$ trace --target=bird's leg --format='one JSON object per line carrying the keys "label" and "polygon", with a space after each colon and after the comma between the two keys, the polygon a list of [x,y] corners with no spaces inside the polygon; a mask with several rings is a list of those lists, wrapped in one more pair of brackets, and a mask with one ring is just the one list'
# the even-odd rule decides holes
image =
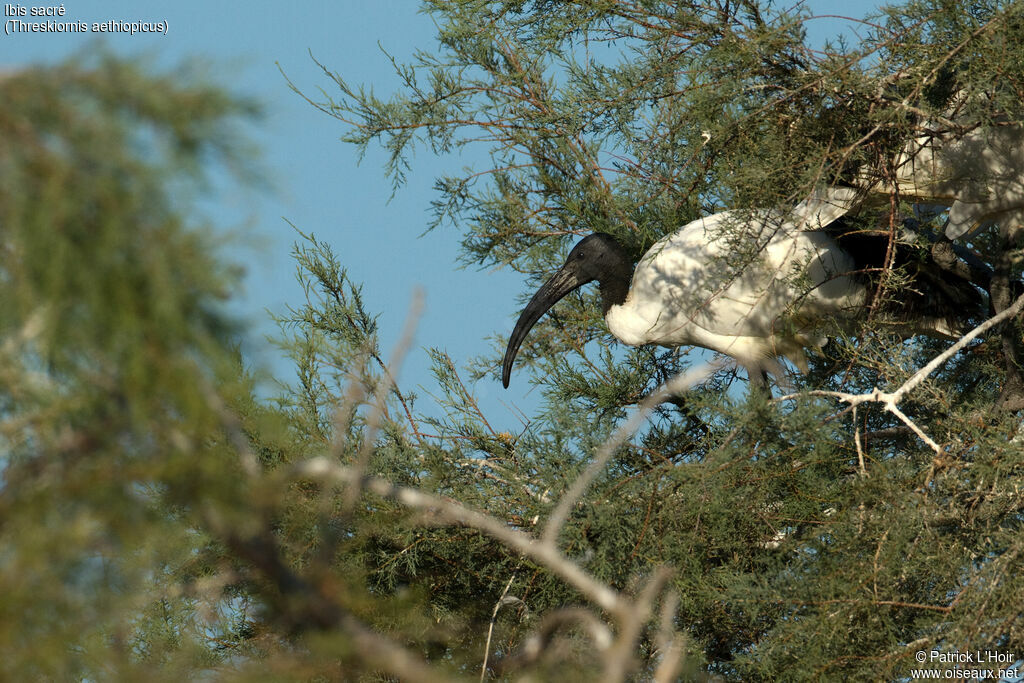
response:
{"label": "bird's leg", "polygon": [[982,261],[965,249],[962,249],[943,236],[931,245],[931,255],[937,265],[945,271],[970,282],[986,291],[990,290],[993,275],[993,271]]}
{"label": "bird's leg", "polygon": [[687,404],[684,396],[675,394],[671,394],[665,398],[664,402],[669,403],[675,406],[680,409],[684,409]]}
{"label": "bird's leg", "polygon": [[748,374],[750,391],[752,395],[754,394],[762,396],[767,399],[771,399],[771,392],[768,379],[768,372],[762,365],[743,365]]}

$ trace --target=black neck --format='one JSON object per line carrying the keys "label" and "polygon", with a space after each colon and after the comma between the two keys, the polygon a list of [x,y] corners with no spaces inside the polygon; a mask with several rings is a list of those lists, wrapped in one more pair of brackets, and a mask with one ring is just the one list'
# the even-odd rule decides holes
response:
{"label": "black neck", "polygon": [[603,305],[603,313],[607,314],[611,307],[615,305],[620,305],[624,303],[628,294],[631,279],[620,272],[616,272],[599,281],[599,289],[602,297]]}

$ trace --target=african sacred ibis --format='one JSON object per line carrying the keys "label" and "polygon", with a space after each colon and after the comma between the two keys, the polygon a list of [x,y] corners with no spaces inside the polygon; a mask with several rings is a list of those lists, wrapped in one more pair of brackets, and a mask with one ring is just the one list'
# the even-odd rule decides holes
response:
{"label": "african sacred ibis", "polygon": [[[983,227],[998,224],[1004,229],[1024,227],[1024,123],[999,114],[981,125],[964,119],[963,109],[973,97],[959,91],[953,95],[947,108],[938,118],[922,120],[917,126],[918,134],[906,142],[893,160],[892,168],[881,172],[861,172],[854,183],[867,193],[899,193],[903,198],[950,209],[945,234],[952,241]],[[982,94],[974,99],[986,100]]]}
{"label": "african sacred ibis", "polygon": [[[828,340],[818,328],[825,319],[850,320],[862,315],[870,291],[857,260],[863,244],[847,252],[827,230],[845,214],[856,191],[834,188],[797,205],[792,211],[722,212],[692,222],[653,245],[634,268],[625,248],[610,235],[597,233],[585,237],[572,249],[565,264],[537,291],[521,314],[509,340],[502,366],[502,384],[507,388],[516,354],[530,330],[553,305],[576,288],[596,280],[602,297],[605,322],[613,335],[627,345],[698,346],[726,354],[746,368],[753,383],[763,385],[766,372],[780,373],[778,358],[783,356],[806,371],[805,347],[820,348]],[[757,237],[761,246],[759,259],[740,268],[730,267],[723,259],[732,249],[723,233],[740,229]],[[921,317],[912,324],[913,331],[951,334],[941,316]],[[967,281],[965,301],[978,296]]]}

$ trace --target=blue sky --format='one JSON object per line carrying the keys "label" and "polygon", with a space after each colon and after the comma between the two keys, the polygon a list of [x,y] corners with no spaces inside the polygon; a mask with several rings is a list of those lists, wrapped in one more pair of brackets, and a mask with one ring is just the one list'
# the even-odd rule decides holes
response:
{"label": "blue sky", "polygon": [[[404,390],[432,385],[425,346],[445,349],[459,365],[487,349],[487,336],[509,333],[518,314],[516,296],[523,288],[523,278],[511,270],[456,268],[460,232],[447,226],[420,237],[428,225],[433,178],[447,170],[458,170],[468,161],[460,158],[436,159],[423,149],[416,154],[407,184],[389,201],[391,186],[382,173],[383,154],[372,148],[359,166],[355,149],[338,141],[344,130],[340,123],[311,107],[289,89],[277,66],[299,87],[316,98],[321,87],[330,92],[330,83],[310,58],[310,54],[352,83],[372,84],[380,96],[393,91],[397,82],[381,47],[403,62],[417,49],[433,49],[434,25],[413,0],[392,0],[283,3],[258,0],[248,2],[185,0],[162,4],[109,0],[66,4],[65,21],[166,21],[168,33],[108,36],[105,45],[119,54],[152,56],[160,66],[195,57],[209,60],[214,78],[239,94],[257,98],[268,115],[251,133],[263,152],[262,163],[272,181],[269,190],[220,192],[207,203],[209,215],[220,225],[242,234],[248,244],[225,255],[247,267],[239,309],[256,331],[250,357],[286,379],[289,370],[259,338],[274,332],[265,310],[283,312],[285,305],[303,302],[289,253],[296,236],[287,221],[329,243],[356,282],[362,282],[369,310],[379,312],[383,347],[388,354],[402,328],[415,287],[425,291],[426,303],[414,344],[399,379]],[[95,34],[0,34],[0,70],[32,63],[58,61],[95,46]],[[528,411],[533,402],[526,376],[514,374],[511,390],[505,392],[497,379],[480,381],[472,388],[489,419],[515,429],[514,404]],[[817,0],[806,3],[816,15],[863,15],[876,4]],[[808,22],[815,42],[842,31],[855,36],[856,25],[830,18]]]}

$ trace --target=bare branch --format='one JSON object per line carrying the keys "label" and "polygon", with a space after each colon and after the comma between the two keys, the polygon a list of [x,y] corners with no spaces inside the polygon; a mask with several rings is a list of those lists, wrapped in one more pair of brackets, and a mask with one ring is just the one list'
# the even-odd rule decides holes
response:
{"label": "bare branch", "polygon": [[[469,508],[457,502],[428,494],[414,489],[396,486],[382,479],[371,477],[361,477],[362,487],[378,495],[398,502],[408,507],[432,513],[438,520],[465,525],[486,534],[548,569],[574,587],[600,607],[617,615],[624,615],[629,609],[628,603],[614,590],[590,576],[558,551],[552,544],[539,541],[530,535],[515,529],[494,517]],[[352,469],[331,462],[322,456],[296,464],[291,470],[293,476],[314,479],[329,479],[346,484],[355,484],[358,476]]]}
{"label": "bare branch", "polygon": [[510,578],[496,603],[495,603],[488,629],[485,645],[485,653],[481,669],[480,679],[481,683],[485,680],[490,650],[490,646],[498,613],[502,605],[505,604],[505,598],[510,588],[516,577],[515,571]]}
{"label": "bare branch", "polygon": [[437,672],[411,652],[378,633],[350,615],[344,615],[340,626],[352,639],[356,650],[360,652],[367,662],[393,675],[400,681],[418,681],[424,683],[441,683],[452,679]]}
{"label": "bare branch", "polygon": [[555,610],[546,614],[536,632],[529,636],[520,650],[514,654],[500,660],[495,667],[499,675],[539,661],[549,650],[555,638],[561,630],[574,627],[582,627],[590,637],[595,649],[599,652],[606,652],[613,642],[612,633],[608,626],[588,610],[576,607]]}
{"label": "bare branch", "polygon": [[[420,288],[416,288],[413,293],[409,311],[400,337],[393,350],[391,359],[383,368],[383,376],[377,386],[374,398],[374,407],[368,418],[362,446],[354,466],[358,475],[355,481],[359,481],[368,466],[385,409],[388,394],[396,384],[395,375],[402,364],[413,339],[423,307],[424,294]],[[357,486],[351,486],[347,491],[343,503],[343,510],[350,511],[358,498],[359,490]]]}
{"label": "bare branch", "polygon": [[1024,308],[1024,294],[1008,308],[982,323],[967,333],[945,351],[937,356],[902,385],[894,394],[897,401],[916,387],[929,375],[967,345],[971,341],[980,335],[1004,321],[1021,313]]}
{"label": "bare branch", "polygon": [[635,661],[634,655],[636,643],[650,618],[655,601],[672,575],[672,570],[663,566],[656,569],[629,610],[620,621],[620,632],[614,643],[605,654],[603,681],[624,681],[634,667]]}
{"label": "bare branch", "polygon": [[361,657],[370,666],[393,675],[403,681],[416,681],[424,683],[440,683],[449,679],[412,652],[375,631],[335,602],[331,589],[327,589],[295,573],[282,558],[272,531],[266,526],[254,535],[243,537],[238,530],[226,524],[211,508],[206,511],[206,523],[235,553],[253,566],[274,586],[279,597],[269,599],[278,602],[278,616],[291,631],[339,629],[350,637]]}
{"label": "bare branch", "polygon": [[655,683],[667,683],[677,680],[683,657],[684,639],[674,628],[673,620],[679,604],[678,594],[674,591],[668,591],[662,604],[657,644],[661,659],[655,672],[654,679]]}
{"label": "bare branch", "polygon": [[892,413],[903,422],[924,442],[938,455],[942,454],[942,448],[933,440],[900,410],[893,399],[884,400],[886,410]]}
{"label": "bare branch", "polygon": [[[915,373],[895,391],[890,393],[883,392],[876,388],[872,392],[857,394],[836,391],[814,390],[799,394],[789,394],[773,400],[778,401],[792,400],[802,395],[825,396],[836,398],[849,404],[853,408],[863,403],[870,402],[883,403],[886,410],[899,419],[939,456],[943,453],[943,449],[898,408],[898,404],[907,394],[918,386],[932,373],[975,338],[1004,321],[1019,314],[1024,308],[1024,294],[1008,308],[977,326]],[[858,455],[861,455],[858,437]]]}

